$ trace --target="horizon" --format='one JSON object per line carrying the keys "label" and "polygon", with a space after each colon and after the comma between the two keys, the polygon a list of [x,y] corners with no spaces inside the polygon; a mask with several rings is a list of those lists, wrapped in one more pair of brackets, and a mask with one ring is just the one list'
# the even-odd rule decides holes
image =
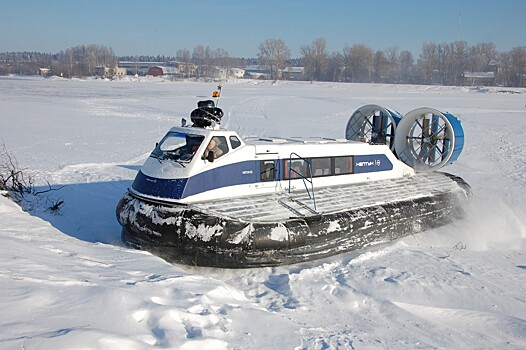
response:
{"label": "horizon", "polygon": [[520,0],[488,1],[465,0],[459,3],[452,0],[424,3],[414,0],[404,1],[402,5],[386,0],[381,0],[368,4],[336,0],[322,3],[294,0],[284,3],[274,0],[262,4],[236,0],[218,6],[215,2],[204,0],[197,3],[175,3],[164,0],[145,7],[142,2],[117,0],[107,4],[97,0],[88,2],[59,0],[48,3],[31,0],[24,1],[0,0],[0,31],[6,33],[0,37],[0,52],[35,52],[56,53],[70,47],[94,43],[112,48],[116,56],[176,56],[177,50],[186,48],[191,52],[197,44],[227,51],[230,57],[245,58],[257,58],[258,47],[264,40],[274,38],[283,40],[290,49],[292,58],[301,58],[301,46],[310,45],[314,39],[322,37],[326,40],[328,53],[341,52],[347,45],[364,44],[376,51],[394,46],[418,54],[425,42],[446,43],[460,40],[472,45],[484,42],[494,42],[498,51],[508,51],[515,47],[525,45],[526,32],[521,19],[526,9],[526,2]]}

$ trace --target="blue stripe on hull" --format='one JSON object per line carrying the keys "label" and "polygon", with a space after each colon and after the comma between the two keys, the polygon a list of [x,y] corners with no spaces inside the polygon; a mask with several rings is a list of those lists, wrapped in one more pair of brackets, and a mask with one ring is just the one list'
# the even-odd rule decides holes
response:
{"label": "blue stripe on hull", "polygon": [[189,178],[183,193],[183,198],[214,189],[237,185],[249,184],[259,182],[259,161],[246,161],[243,162],[231,164],[217,168],[201,173]]}
{"label": "blue stripe on hull", "polygon": [[[247,161],[230,164],[210,170],[204,172],[188,178],[168,179],[161,179],[148,176],[141,171],[139,171],[131,187],[139,193],[150,196],[173,199],[183,199],[197,194],[216,189],[239,185],[258,183],[260,180],[260,165],[259,161]],[[363,173],[393,170],[393,165],[389,160],[386,155],[380,154],[372,155],[354,156],[354,173]]]}
{"label": "blue stripe on hull", "polygon": [[363,173],[383,171],[388,171],[393,169],[393,165],[385,154],[375,154],[373,155],[358,155],[354,156],[354,173]]}
{"label": "blue stripe on hull", "polygon": [[247,161],[238,163],[231,164],[203,172],[189,178],[169,179],[161,179],[148,176],[139,171],[132,185],[133,189],[141,194],[163,198],[178,199],[182,199],[197,194],[219,188],[238,185],[255,183],[259,181],[259,161]]}
{"label": "blue stripe on hull", "polygon": [[132,185],[132,189],[142,194],[156,197],[177,199],[181,199],[188,180],[187,178],[171,179],[159,179],[148,176],[139,171]]}

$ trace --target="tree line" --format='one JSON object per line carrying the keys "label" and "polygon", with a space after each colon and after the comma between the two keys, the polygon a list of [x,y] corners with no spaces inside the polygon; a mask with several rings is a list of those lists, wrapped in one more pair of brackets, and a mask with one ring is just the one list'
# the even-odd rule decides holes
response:
{"label": "tree line", "polygon": [[[355,44],[351,46],[347,46],[340,52],[329,53],[325,38],[316,38],[311,44],[301,47],[302,62],[307,76],[310,80],[329,81],[428,84],[463,85],[464,72],[492,72],[494,76],[494,84],[504,86],[526,86],[526,46],[516,47],[506,52],[498,52],[494,43],[480,43],[470,47],[465,41],[437,44],[433,42],[427,42],[422,45],[422,50],[416,59],[410,51],[400,49],[396,46],[391,46],[384,50],[374,50],[363,44]],[[282,57],[275,62],[283,62]]]}
{"label": "tree line", "polygon": [[94,75],[96,66],[103,66],[112,67],[116,66],[118,59],[115,55],[112,49],[102,45],[91,44],[89,45],[80,45],[66,49],[54,54],[35,52],[10,52],[0,53],[0,75],[16,74],[19,75],[31,75],[36,74],[39,68],[47,68],[51,70],[52,74],[66,77],[85,76]]}
{"label": "tree line", "polygon": [[393,83],[463,85],[463,72],[493,72],[494,76],[493,84],[501,86],[526,86],[526,46],[515,47],[509,51],[498,52],[494,43],[488,42],[480,43],[470,46],[465,40],[439,44],[432,42],[424,42],[418,57],[414,57],[412,52],[391,46],[383,50],[374,50],[365,44],[356,44],[348,46],[337,52],[328,52],[326,38],[315,38],[312,43],[301,47],[299,58],[292,58],[289,48],[282,39],[266,39],[258,46],[256,58],[231,58],[226,50],[219,48],[215,49],[197,44],[192,51],[186,48],[177,50],[175,56],[116,56],[112,48],[97,44],[81,45],[63,50],[55,54],[32,52],[10,52],[0,53],[0,75],[13,74],[35,74],[38,68],[45,67],[50,68],[52,74],[68,77],[94,75],[96,66],[115,67],[119,61],[146,62],[164,62],[168,64],[178,62],[191,63],[199,66],[205,77],[207,73],[206,67],[241,68],[252,65],[262,65],[270,68],[270,79],[279,79],[281,70],[286,67],[295,66],[304,67],[305,79],[316,81],[329,81],[367,83]]}

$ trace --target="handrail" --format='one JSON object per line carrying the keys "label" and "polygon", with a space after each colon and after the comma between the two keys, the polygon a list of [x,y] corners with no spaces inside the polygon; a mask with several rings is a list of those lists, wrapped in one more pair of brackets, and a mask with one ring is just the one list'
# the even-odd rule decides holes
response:
{"label": "handrail", "polygon": [[[315,199],[313,182],[312,177],[312,170],[310,161],[302,157],[296,153],[292,152],[289,157],[288,172],[288,177],[289,183],[288,188],[289,194],[291,191],[291,187],[292,173],[297,174],[302,180],[310,200],[313,199],[314,210],[316,210],[316,203]],[[298,159],[302,160],[307,163],[308,167],[308,174],[310,175],[308,178],[301,173],[292,168],[292,155],[298,157],[293,159]],[[312,196],[309,190],[306,182],[309,182],[311,186]]]}

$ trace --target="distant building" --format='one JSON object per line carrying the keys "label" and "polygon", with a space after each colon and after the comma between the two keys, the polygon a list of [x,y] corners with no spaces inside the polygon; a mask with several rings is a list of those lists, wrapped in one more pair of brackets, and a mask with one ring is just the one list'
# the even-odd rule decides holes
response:
{"label": "distant building", "polygon": [[463,85],[468,86],[472,86],[476,85],[483,86],[490,86],[495,85],[495,72],[463,72]]}
{"label": "distant building", "polygon": [[239,78],[243,78],[245,73],[245,70],[240,68],[231,68],[229,69],[228,70],[228,76],[230,77]]}
{"label": "distant building", "polygon": [[175,76],[180,74],[179,69],[175,67],[167,66],[153,66],[148,69],[147,75],[150,75],[155,77],[160,76]]}
{"label": "distant building", "polygon": [[304,67],[287,67],[282,70],[281,71],[281,75],[282,79],[287,80],[305,80],[305,72]]}
{"label": "distant building", "polygon": [[211,67],[210,70],[210,74],[213,79],[220,80],[227,80],[227,74],[228,70],[226,68],[216,67]]}
{"label": "distant building", "polygon": [[150,62],[130,61],[119,61],[118,66],[120,68],[125,68],[126,70],[126,74],[129,75],[146,75],[148,71],[149,68],[155,66],[166,66],[166,62]]}
{"label": "distant building", "polygon": [[252,65],[254,66],[249,66],[244,69],[245,71],[244,78],[253,79],[271,79],[271,72],[270,67],[264,66]]}
{"label": "distant building", "polygon": [[184,62],[176,62],[172,63],[178,68],[180,74],[184,77],[193,77],[197,75],[197,71],[198,67],[196,64]]}
{"label": "distant building", "polygon": [[39,75],[44,76],[49,75],[51,70],[48,68],[39,68],[38,73]]}
{"label": "distant building", "polygon": [[106,78],[111,78],[117,76],[125,76],[126,74],[126,70],[125,68],[115,67],[111,68],[103,66],[97,66],[99,67],[95,67],[95,74],[98,76]]}

